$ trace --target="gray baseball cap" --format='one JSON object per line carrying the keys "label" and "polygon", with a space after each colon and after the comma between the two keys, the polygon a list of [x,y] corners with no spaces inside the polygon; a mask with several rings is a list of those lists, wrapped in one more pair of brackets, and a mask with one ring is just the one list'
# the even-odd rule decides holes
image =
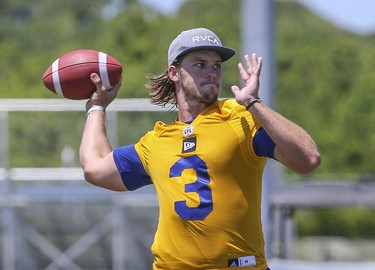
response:
{"label": "gray baseball cap", "polygon": [[217,52],[221,57],[223,62],[224,62],[231,58],[235,54],[235,50],[228,47],[223,46],[220,40],[215,33],[208,29],[204,28],[196,28],[188,30],[182,32],[174,39],[170,45],[168,52],[168,67],[172,64],[175,59],[186,54],[194,51],[205,50],[209,50]]}

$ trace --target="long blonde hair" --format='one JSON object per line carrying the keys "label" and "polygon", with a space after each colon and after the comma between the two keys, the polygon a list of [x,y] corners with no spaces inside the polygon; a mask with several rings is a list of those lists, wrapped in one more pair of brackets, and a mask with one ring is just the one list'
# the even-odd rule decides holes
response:
{"label": "long blonde hair", "polygon": [[[160,75],[151,75],[147,77],[148,82],[145,86],[149,91],[149,96],[151,103],[157,105],[165,107],[169,105],[172,110],[178,108],[176,89],[173,81],[168,77],[168,70],[166,72]],[[173,63],[173,65],[178,66],[180,63],[180,59],[176,59]]]}
{"label": "long blonde hair", "polygon": [[149,96],[151,103],[157,105],[165,107],[170,104],[172,108],[177,108],[177,102],[175,85],[168,75],[168,72],[163,73],[163,74],[155,76],[156,75],[151,75],[147,78],[149,82],[145,85],[149,92]]}

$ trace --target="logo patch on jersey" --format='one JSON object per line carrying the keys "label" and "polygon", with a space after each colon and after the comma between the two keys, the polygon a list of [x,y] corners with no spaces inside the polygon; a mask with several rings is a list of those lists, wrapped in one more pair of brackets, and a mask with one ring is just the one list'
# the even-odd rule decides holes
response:
{"label": "logo patch on jersey", "polygon": [[229,259],[228,262],[228,268],[233,268],[247,266],[254,266],[256,265],[256,261],[255,256],[243,256],[245,257],[241,257],[233,259]]}
{"label": "logo patch on jersey", "polygon": [[188,126],[184,128],[183,131],[183,135],[184,137],[188,137],[193,134],[194,131],[194,127],[192,126]]}
{"label": "logo patch on jersey", "polygon": [[238,267],[238,259],[231,259],[229,260],[228,261],[228,267],[230,268],[234,268]]}
{"label": "logo patch on jersey", "polygon": [[197,142],[196,141],[196,137],[190,137],[192,138],[187,138],[183,140],[182,151],[182,153],[187,153],[192,152],[196,150],[196,146]]}

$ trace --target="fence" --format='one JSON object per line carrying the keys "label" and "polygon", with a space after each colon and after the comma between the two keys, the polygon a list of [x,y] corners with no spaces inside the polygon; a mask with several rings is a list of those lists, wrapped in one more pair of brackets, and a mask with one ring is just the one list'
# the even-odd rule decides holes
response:
{"label": "fence", "polygon": [[[152,259],[150,248],[156,226],[158,214],[157,200],[152,187],[143,188],[138,191],[124,194],[109,191],[92,186],[84,181],[81,168],[9,168],[9,147],[8,112],[35,111],[84,111],[84,101],[73,101],[61,99],[50,99],[46,100],[36,99],[0,99],[0,180],[1,240],[0,251],[2,255],[0,269],[9,270],[26,269],[31,270],[78,269],[111,269],[115,270],[134,269],[151,269]],[[373,186],[365,186],[334,184],[329,185],[311,185],[287,187],[274,191],[270,198],[270,204],[272,217],[271,243],[274,248],[269,260],[272,270],[349,269],[375,269],[375,264],[370,262],[340,263],[293,261],[292,247],[294,238],[293,212],[300,208],[317,207],[345,207],[350,206],[375,207],[375,192]],[[121,111],[166,111],[166,109],[150,105],[146,99],[118,99],[111,105],[106,115],[112,127],[108,132],[113,145],[118,145],[117,113]],[[335,192],[341,192],[341,200],[331,197]]]}
{"label": "fence", "polygon": [[[83,111],[85,107],[84,101],[75,101],[60,99],[6,99],[0,101],[0,182],[1,234],[2,244],[0,249],[2,256],[1,269],[7,270],[26,269],[30,270],[75,269],[151,269],[152,259],[149,251],[156,225],[158,211],[156,198],[152,188],[144,188],[139,191],[124,195],[91,186],[84,181],[81,168],[9,168],[9,143],[8,116],[9,112],[66,111]],[[118,100],[112,103],[107,116],[113,127],[109,131],[112,144],[117,145],[117,111],[165,111],[165,109],[150,105],[146,99]],[[136,228],[127,220],[136,220],[142,218]],[[123,218],[125,210],[128,218]]]}

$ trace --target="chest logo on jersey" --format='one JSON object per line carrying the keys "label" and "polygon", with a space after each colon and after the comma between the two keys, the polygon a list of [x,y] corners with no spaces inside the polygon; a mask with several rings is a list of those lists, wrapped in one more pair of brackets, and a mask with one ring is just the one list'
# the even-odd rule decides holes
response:
{"label": "chest logo on jersey", "polygon": [[255,256],[243,256],[245,257],[241,257],[233,259],[229,259],[228,262],[228,267],[231,268],[235,268],[245,266],[256,266],[256,260]]}
{"label": "chest logo on jersey", "polygon": [[183,135],[184,137],[188,137],[192,135],[194,131],[194,127],[192,126],[188,126],[184,128],[183,131]]}
{"label": "chest logo on jersey", "polygon": [[183,154],[186,153],[192,152],[196,150],[196,148],[197,142],[196,137],[191,137],[183,140],[182,151]]}

